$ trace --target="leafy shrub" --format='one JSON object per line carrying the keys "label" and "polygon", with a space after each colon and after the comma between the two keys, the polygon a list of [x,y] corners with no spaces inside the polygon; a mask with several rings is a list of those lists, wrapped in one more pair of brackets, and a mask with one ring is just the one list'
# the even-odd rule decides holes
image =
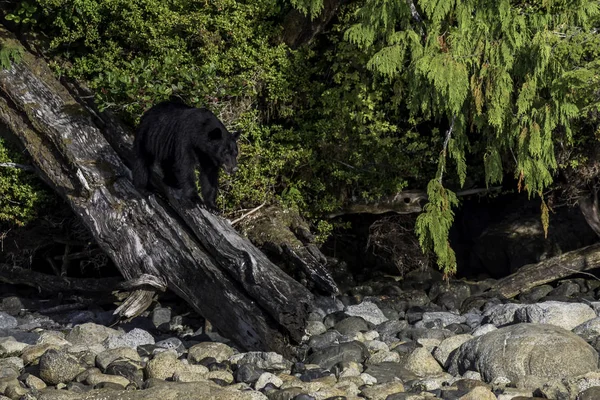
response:
{"label": "leafy shrub", "polygon": [[18,152],[8,147],[4,140],[0,139],[0,164],[5,164],[5,166],[0,165],[0,225],[7,228],[11,226],[22,226],[36,217],[40,211],[49,206],[57,199],[39,180],[31,171],[27,171],[18,167],[10,166],[13,164],[19,164],[23,165],[24,159]]}

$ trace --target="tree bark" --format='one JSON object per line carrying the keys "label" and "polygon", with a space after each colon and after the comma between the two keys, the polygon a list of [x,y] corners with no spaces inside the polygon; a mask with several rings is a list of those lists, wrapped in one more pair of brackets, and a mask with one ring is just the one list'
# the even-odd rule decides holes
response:
{"label": "tree bark", "polygon": [[323,8],[319,15],[313,19],[309,16],[305,15],[297,10],[293,9],[289,11],[284,20],[283,25],[282,41],[293,49],[295,49],[304,44],[310,43],[314,37],[321,33],[333,18],[340,6],[349,0],[323,0]]}
{"label": "tree bark", "polygon": [[339,291],[337,285],[325,267],[329,262],[314,243],[315,239],[312,235],[305,220],[295,210],[284,210],[276,206],[271,206],[256,213],[241,221],[241,231],[254,243],[267,254],[283,261],[280,265],[284,264],[291,271],[290,275],[299,277],[312,289],[316,289],[328,295],[338,295]]}
{"label": "tree bark", "polygon": [[562,254],[558,256],[552,257],[538,263],[526,265],[522,267],[516,272],[500,280],[489,290],[507,298],[512,298],[525,291],[534,287],[557,280],[576,273],[600,267],[600,244],[593,244],[593,245]]}
{"label": "tree bark", "polygon": [[72,278],[62,277],[40,273],[32,270],[4,264],[0,264],[0,282],[11,284],[29,286],[48,293],[69,292],[96,293],[113,291],[122,282],[122,278],[101,278],[97,279],[89,278]]}
{"label": "tree bark", "polygon": [[[238,235],[228,222],[198,207],[187,210],[171,198],[170,205],[158,195],[143,196],[135,190],[129,178],[131,174],[120,156],[131,154],[131,136],[108,114],[94,114],[76,100],[63,85],[54,78],[46,63],[26,51],[21,62],[12,64],[10,69],[0,71],[0,119],[23,144],[46,182],[62,196],[90,230],[99,245],[113,261],[128,281],[146,274],[154,277],[159,287],[162,282],[210,321],[220,332],[247,350],[273,350],[291,356],[290,341],[299,341],[303,335],[308,313],[312,306],[312,296],[308,290],[286,275],[249,242]],[[0,26],[0,40],[3,45],[17,46],[19,42],[5,29]]]}
{"label": "tree bark", "polygon": [[[327,216],[329,218],[334,218],[341,215],[362,213],[373,214],[381,214],[391,212],[402,214],[419,213],[423,211],[423,206],[428,200],[428,196],[426,192],[421,190],[406,190],[395,194],[383,197],[379,199],[366,201],[358,199],[352,199],[340,210],[332,213]],[[502,188],[498,186],[484,189],[474,188],[455,192],[456,196],[460,197],[487,193],[500,190]]]}

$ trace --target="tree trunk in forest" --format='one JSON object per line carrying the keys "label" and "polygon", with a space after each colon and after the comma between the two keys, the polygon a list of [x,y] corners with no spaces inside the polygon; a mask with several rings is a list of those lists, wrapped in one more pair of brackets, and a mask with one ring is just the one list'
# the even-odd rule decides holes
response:
{"label": "tree trunk in forest", "polygon": [[[95,114],[74,99],[67,89],[55,79],[45,62],[26,51],[21,61],[0,72],[0,119],[23,144],[45,181],[63,197],[90,230],[99,245],[113,261],[127,280],[149,276],[144,282],[151,288],[166,285],[212,323],[223,334],[247,350],[272,350],[291,357],[289,342],[301,340],[313,299],[308,290],[285,274],[248,241],[240,236],[227,221],[200,208],[184,209],[174,198],[168,203],[158,195],[143,197],[134,188],[129,178],[130,172],[119,156],[130,154],[131,139],[124,129],[107,114]],[[14,48],[20,44],[8,31],[0,26],[0,41],[3,46]]]}
{"label": "tree trunk in forest", "polygon": [[295,49],[304,44],[310,43],[314,37],[323,31],[335,15],[339,7],[348,0],[323,0],[323,10],[313,19],[309,16],[305,15],[296,9],[292,9],[286,16],[283,23],[283,28],[282,41],[293,49]]}

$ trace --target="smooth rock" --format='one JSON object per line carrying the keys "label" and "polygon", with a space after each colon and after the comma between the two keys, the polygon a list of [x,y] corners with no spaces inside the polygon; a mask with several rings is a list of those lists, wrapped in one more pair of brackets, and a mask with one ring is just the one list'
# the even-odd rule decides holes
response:
{"label": "smooth rock", "polygon": [[229,361],[234,364],[238,364],[238,366],[249,363],[253,364],[260,368],[268,370],[282,370],[291,369],[292,363],[281,355],[274,352],[248,352],[234,355],[229,358]]}
{"label": "smooth rock", "polygon": [[464,343],[473,338],[473,336],[467,334],[463,334],[450,337],[441,342],[435,349],[433,353],[434,358],[443,366],[447,368],[448,359],[453,351],[457,349]]}
{"label": "smooth rock", "polygon": [[[0,359],[0,369],[3,370],[7,369],[13,371],[20,372],[24,367],[24,362],[21,358],[17,357],[9,357]],[[12,376],[12,373],[9,372],[8,374],[0,374],[0,377],[8,376]]]}
{"label": "smooth rock", "polygon": [[176,351],[172,350],[167,350],[157,354],[147,363],[146,370],[146,374],[148,378],[154,378],[166,380],[172,377],[174,373],[178,370],[180,363],[177,357]]}
{"label": "smooth rock", "polygon": [[95,360],[95,364],[100,370],[105,371],[109,364],[118,359],[126,359],[133,360],[139,362],[142,360],[136,350],[129,347],[119,347],[117,348],[109,349],[97,354]]}
{"label": "smooth rock", "polygon": [[20,356],[22,352],[25,348],[29,346],[28,344],[16,341],[13,337],[6,338],[0,338],[0,358],[3,358],[15,356]]}
{"label": "smooth rock", "polygon": [[313,336],[322,334],[326,332],[327,330],[323,322],[319,321],[307,321],[306,331],[309,336]]}
{"label": "smooth rock", "polygon": [[442,368],[429,351],[425,348],[420,347],[416,349],[410,354],[405,363],[405,368],[413,372],[418,376],[422,377],[435,375],[443,372]]}
{"label": "smooth rock", "polygon": [[371,302],[365,301],[361,303],[356,305],[347,306],[344,311],[348,316],[355,316],[362,317],[366,321],[376,325],[380,324],[388,320],[388,319],[382,312],[378,306]]}
{"label": "smooth rock", "polygon": [[404,382],[409,380],[418,379],[417,375],[405,368],[403,364],[391,362],[385,362],[378,364],[368,365],[365,372],[377,379],[377,382],[382,383],[390,382],[399,380]]}
{"label": "smooth rock", "polygon": [[178,354],[180,356],[184,354],[186,350],[185,346],[182,341],[178,338],[174,337],[170,337],[172,338],[165,339],[155,343],[156,346],[160,348],[169,349],[175,350]]}
{"label": "smooth rock", "polygon": [[578,303],[570,303],[554,301],[548,301],[546,302],[531,304],[502,304],[494,306],[489,309],[484,313],[485,321],[493,324],[498,327],[518,322],[524,322],[555,325],[565,329],[570,330],[583,323],[596,317],[594,310],[586,304]]}
{"label": "smooth rock", "polygon": [[401,361],[401,357],[399,353],[392,351],[378,351],[370,356],[369,359],[369,363],[376,364],[384,362],[399,362]]}
{"label": "smooth rock", "polygon": [[576,334],[584,339],[584,340],[589,341],[599,336],[600,336],[600,317],[596,317],[585,322],[575,327],[572,331]]}
{"label": "smooth rock", "polygon": [[187,365],[183,364],[178,367],[177,371],[173,374],[173,379],[178,382],[201,382],[206,381],[210,378],[207,376],[209,372],[207,368],[203,365],[197,364]]}
{"label": "smooth rock", "polygon": [[119,376],[104,374],[100,372],[96,372],[88,375],[86,381],[86,383],[93,386],[108,382],[116,384],[124,388],[131,382],[123,376]]}
{"label": "smooth rock", "polygon": [[365,332],[371,330],[366,320],[361,317],[357,316],[352,317],[348,317],[338,322],[334,325],[334,329],[343,335],[351,335],[355,334],[359,332]]}
{"label": "smooth rock", "polygon": [[76,344],[89,345],[101,343],[111,336],[115,336],[121,334],[117,330],[93,323],[86,323],[74,327],[66,337],[66,340],[75,345]]}
{"label": "smooth rock", "polygon": [[363,396],[370,400],[386,400],[387,397],[392,394],[404,392],[404,385],[400,382],[385,382],[387,383],[377,384],[364,388],[361,391]]}
{"label": "smooth rock", "polygon": [[1,311],[0,312],[0,329],[12,329],[17,327],[18,326],[18,322],[16,318],[5,312]]}
{"label": "smooth rock", "polygon": [[207,357],[212,357],[218,362],[222,362],[228,359],[234,355],[234,350],[229,346],[225,344],[216,342],[203,342],[193,346],[188,349],[188,353],[187,358],[190,363],[199,363],[203,359]]}
{"label": "smooth rock", "polygon": [[459,396],[459,400],[497,400],[496,396],[489,390],[491,389],[481,386],[477,386],[470,391],[466,394],[460,397]]}
{"label": "smooth rock", "polygon": [[569,303],[554,301],[548,301],[529,305],[524,309],[517,311],[520,322],[525,322],[556,325],[567,330],[571,330],[581,324],[596,317],[594,310],[586,304],[578,303]]}
{"label": "smooth rock", "polygon": [[495,325],[491,324],[485,324],[475,328],[472,332],[472,336],[475,337],[481,336],[485,334],[495,330],[498,329]]}
{"label": "smooth rock", "polygon": [[318,353],[314,353],[308,357],[307,361],[310,363],[317,364],[326,369],[331,369],[336,364],[343,362],[350,362],[352,361],[361,363],[368,357],[369,353],[365,345],[356,341],[354,341],[332,346],[322,349]]}
{"label": "smooth rock", "polygon": [[110,336],[102,343],[109,349],[121,347],[127,347],[136,348],[141,345],[155,344],[154,337],[148,332],[142,329],[135,328],[130,331],[122,335],[116,336]]}
{"label": "smooth rock", "polygon": [[29,388],[37,390],[41,390],[48,386],[46,384],[43,380],[33,374],[27,373],[23,376],[19,377],[19,380],[23,380],[21,381]]}
{"label": "smooth rock", "polygon": [[54,385],[71,381],[80,373],[84,370],[75,357],[65,351],[50,349],[45,352],[40,358],[39,363],[39,370],[40,378],[46,383],[50,385]]}
{"label": "smooth rock", "polygon": [[463,344],[452,356],[449,361],[449,372],[454,375],[461,374],[469,370],[478,371],[486,382],[491,382],[498,377],[506,377],[515,382],[520,376],[531,375],[550,378],[559,378],[579,375],[587,372],[596,370],[598,363],[598,353],[582,339],[573,333],[553,325],[531,324],[518,324],[496,330],[482,336],[477,337]]}

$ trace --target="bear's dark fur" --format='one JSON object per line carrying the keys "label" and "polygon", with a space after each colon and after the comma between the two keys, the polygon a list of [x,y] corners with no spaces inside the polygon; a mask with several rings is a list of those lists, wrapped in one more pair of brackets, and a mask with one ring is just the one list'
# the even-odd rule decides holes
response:
{"label": "bear's dark fur", "polygon": [[136,187],[144,190],[150,188],[150,175],[154,164],[159,165],[164,175],[163,182],[170,187],[182,190],[184,198],[194,202],[199,201],[196,185],[195,168],[200,165],[200,182],[204,204],[211,209],[216,210],[216,201],[218,186],[218,173],[221,166],[229,175],[237,170],[237,160],[238,150],[237,145],[238,133],[231,134],[214,114],[207,109],[191,107],[181,103],[167,101],[153,106],[143,115],[136,133],[134,143],[135,158],[133,168],[133,180]]}

